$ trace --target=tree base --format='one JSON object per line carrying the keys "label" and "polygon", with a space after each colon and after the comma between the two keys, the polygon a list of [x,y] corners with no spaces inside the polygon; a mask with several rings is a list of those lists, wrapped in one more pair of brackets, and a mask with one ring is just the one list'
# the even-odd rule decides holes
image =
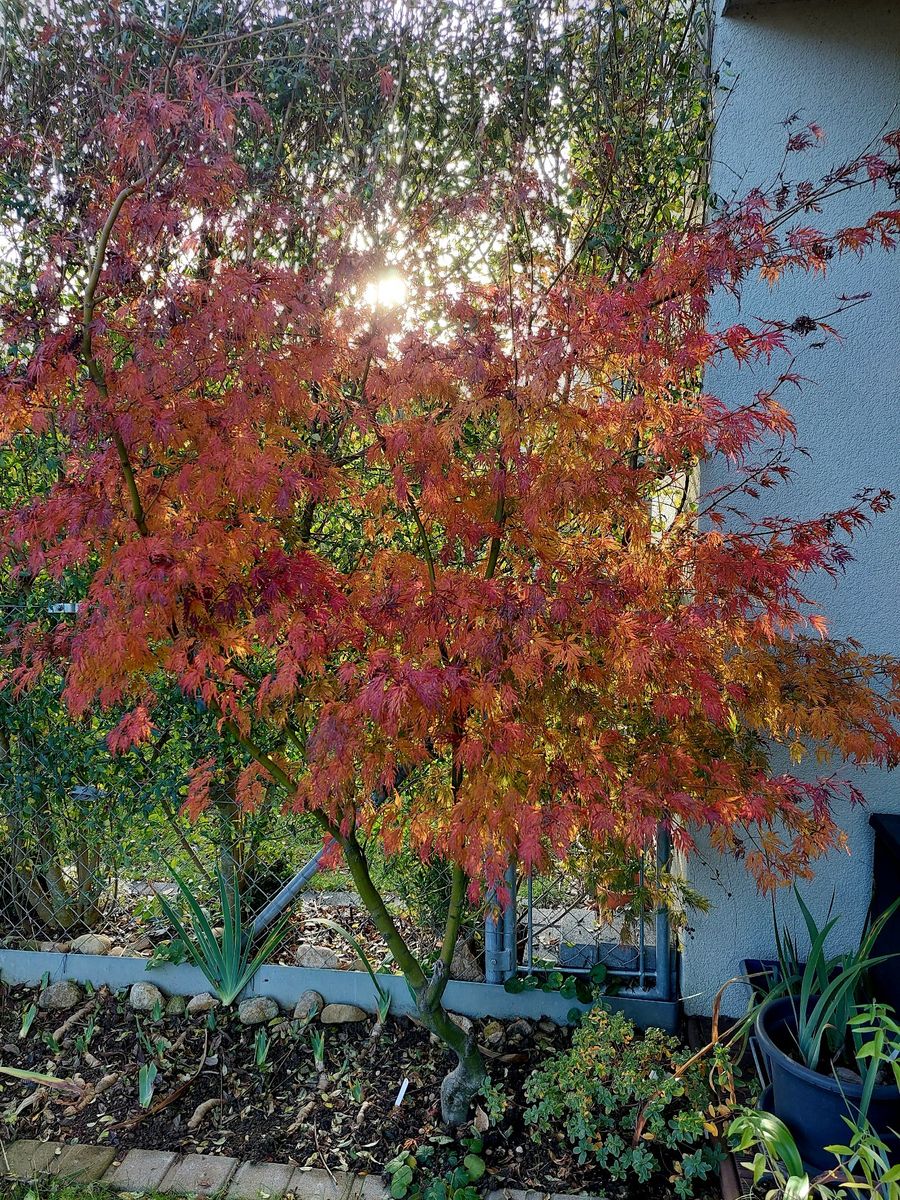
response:
{"label": "tree base", "polygon": [[486,1077],[486,1070],[476,1049],[460,1060],[456,1068],[447,1075],[442,1082],[440,1095],[441,1103],[441,1113],[443,1122],[452,1128],[456,1128],[464,1124],[468,1118],[473,1100],[479,1092]]}

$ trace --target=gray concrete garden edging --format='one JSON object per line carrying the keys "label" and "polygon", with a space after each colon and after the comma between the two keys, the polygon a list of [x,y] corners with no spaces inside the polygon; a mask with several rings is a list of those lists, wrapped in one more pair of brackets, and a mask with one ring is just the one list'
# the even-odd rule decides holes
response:
{"label": "gray concrete garden edging", "polygon": [[[191,995],[209,991],[209,983],[197,967],[190,964],[166,964],[148,969],[146,958],[2,949],[0,953],[0,980],[8,984],[38,986],[45,978],[52,982],[64,979],[122,990],[137,982],[152,982],[167,994]],[[327,1003],[353,1004],[374,1014],[377,1010],[377,995],[370,976],[364,970],[341,970],[275,965],[261,966],[241,995],[245,996],[268,995],[286,1009],[291,1009],[305,990],[318,991]],[[502,985],[451,981],[447,985],[444,1001],[447,1010],[470,1017],[548,1019],[566,1025],[571,1010],[586,1011],[588,1006],[555,993],[536,990],[509,994]],[[629,994],[604,999],[611,1008],[623,1011],[641,1027],[656,1026],[673,1032],[679,1026],[679,1005]],[[379,984],[390,996],[393,1015],[414,1015],[414,1003],[402,976],[379,974]]]}

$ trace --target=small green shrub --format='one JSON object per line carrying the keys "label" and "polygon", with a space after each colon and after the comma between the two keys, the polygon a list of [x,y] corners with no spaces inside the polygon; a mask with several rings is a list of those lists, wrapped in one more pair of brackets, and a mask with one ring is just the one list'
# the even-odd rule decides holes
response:
{"label": "small green shrub", "polygon": [[[483,1140],[479,1137],[463,1139],[458,1149],[451,1150],[446,1157],[444,1175],[435,1174],[433,1163],[435,1156],[435,1144],[424,1143],[417,1148],[414,1154],[404,1150],[384,1166],[384,1170],[390,1181],[390,1195],[393,1200],[479,1200],[480,1193],[477,1184],[485,1176],[486,1166],[482,1156]],[[441,1142],[450,1142],[450,1138],[441,1138]]]}
{"label": "small green shrub", "polygon": [[530,1105],[524,1116],[535,1142],[552,1137],[568,1141],[582,1164],[592,1160],[614,1180],[644,1183],[661,1174],[668,1178],[678,1196],[691,1197],[697,1181],[706,1179],[723,1155],[706,1134],[718,1131],[712,1119],[718,1115],[702,1063],[696,1063],[675,1074],[691,1057],[677,1039],[655,1028],[641,1035],[624,1015],[597,1006],[586,1013],[569,1049],[532,1073],[524,1088]]}

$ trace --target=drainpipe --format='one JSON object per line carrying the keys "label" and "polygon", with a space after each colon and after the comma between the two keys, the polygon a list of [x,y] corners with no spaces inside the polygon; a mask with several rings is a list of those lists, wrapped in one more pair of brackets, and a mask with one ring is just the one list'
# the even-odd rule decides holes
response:
{"label": "drainpipe", "polygon": [[317,872],[323,859],[335,847],[334,839],[329,836],[317,852],[276,894],[256,915],[250,924],[247,932],[250,941],[255,940],[270,925],[289,908],[299,894],[308,884]]}
{"label": "drainpipe", "polygon": [[[671,999],[673,994],[672,960],[671,951],[671,935],[668,909],[663,904],[655,913],[656,953],[656,981],[655,992],[663,999]],[[671,839],[668,830],[660,824],[657,833],[657,869],[661,870],[668,867],[671,856]]]}
{"label": "drainpipe", "polygon": [[[318,871],[322,861],[335,848],[335,839],[330,836],[325,838],[321,847],[316,853],[276,894],[260,911],[253,919],[248,928],[246,936],[248,940],[253,941],[270,925],[288,909]],[[388,788],[376,788],[371,795],[371,801],[376,808],[380,807],[385,801],[388,795]],[[397,770],[394,788],[400,787],[411,773],[412,768],[400,765]]]}
{"label": "drainpipe", "polygon": [[512,859],[506,873],[506,882],[509,895],[509,901],[503,915],[503,931],[505,960],[504,965],[505,972],[504,981],[516,973],[517,963],[517,872],[515,860]]}

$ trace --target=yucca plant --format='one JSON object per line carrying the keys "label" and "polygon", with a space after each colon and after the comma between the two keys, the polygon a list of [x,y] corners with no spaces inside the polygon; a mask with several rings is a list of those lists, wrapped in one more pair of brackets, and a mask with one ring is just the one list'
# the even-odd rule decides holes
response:
{"label": "yucca plant", "polygon": [[236,879],[229,884],[220,870],[216,872],[221,910],[222,935],[217,938],[212,925],[189,884],[171,867],[170,872],[191,915],[187,924],[166,897],[160,894],[158,898],[166,916],[173,926],[191,958],[209,982],[212,990],[225,1005],[231,1005],[258,969],[282,942],[286,932],[286,922],[282,921],[272,928],[255,952],[251,940],[246,934],[242,918],[240,891]]}

